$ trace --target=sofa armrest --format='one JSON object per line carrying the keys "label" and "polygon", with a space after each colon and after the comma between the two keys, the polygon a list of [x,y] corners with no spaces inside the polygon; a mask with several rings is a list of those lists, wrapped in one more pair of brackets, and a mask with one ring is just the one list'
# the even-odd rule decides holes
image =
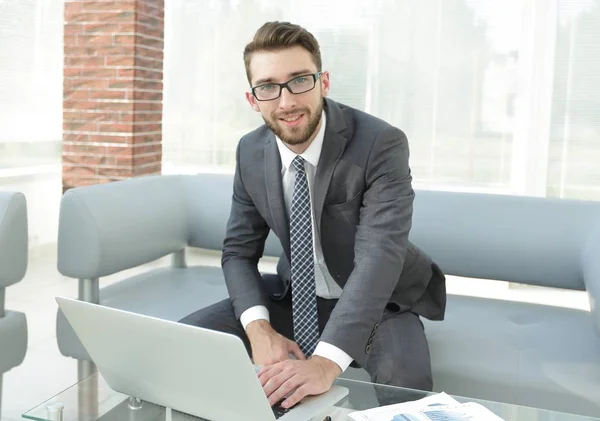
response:
{"label": "sofa armrest", "polygon": [[102,184],[75,188],[67,191],[61,201],[59,219],[58,244],[58,271],[65,276],[82,279],[91,279],[105,276],[152,261],[185,248],[189,237],[186,200],[183,191],[182,176],[168,175],[142,177]]}
{"label": "sofa armrest", "polygon": [[582,268],[584,281],[590,302],[590,306],[597,332],[600,336],[600,218],[591,230],[582,255]]}
{"label": "sofa armrest", "polygon": [[22,193],[14,192],[0,192],[0,288],[13,284],[22,280],[26,273],[28,258],[28,227],[26,198]]}

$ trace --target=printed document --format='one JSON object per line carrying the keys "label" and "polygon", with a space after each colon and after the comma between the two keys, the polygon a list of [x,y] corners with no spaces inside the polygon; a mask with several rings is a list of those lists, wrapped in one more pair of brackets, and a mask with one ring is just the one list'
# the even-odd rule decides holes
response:
{"label": "printed document", "polygon": [[347,415],[355,421],[503,421],[502,419],[480,404],[472,402],[462,404],[444,392],[426,397],[419,400],[384,406],[367,410],[353,412]]}

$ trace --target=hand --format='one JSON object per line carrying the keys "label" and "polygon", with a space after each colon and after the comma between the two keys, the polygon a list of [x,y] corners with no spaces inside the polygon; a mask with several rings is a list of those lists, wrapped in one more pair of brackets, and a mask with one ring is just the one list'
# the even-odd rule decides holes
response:
{"label": "hand", "polygon": [[288,360],[267,367],[263,367],[258,373],[259,379],[271,406],[278,402],[293,391],[293,393],[280,405],[285,408],[291,407],[308,395],[317,395],[328,391],[337,377],[341,372],[340,367],[334,362],[326,358],[319,356],[314,356],[307,360],[300,361],[294,360]]}
{"label": "hand", "polygon": [[246,332],[251,344],[253,362],[259,366],[269,366],[289,359],[289,354],[293,354],[298,360],[306,360],[305,356],[297,344],[276,332],[266,320],[257,320],[248,324],[246,328]]}

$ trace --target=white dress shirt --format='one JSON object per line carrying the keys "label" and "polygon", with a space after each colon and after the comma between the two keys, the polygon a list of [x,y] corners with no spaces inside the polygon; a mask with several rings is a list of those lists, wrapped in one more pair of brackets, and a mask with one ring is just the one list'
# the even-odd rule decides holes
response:
{"label": "white dress shirt", "polygon": [[[330,299],[339,298],[342,292],[341,288],[332,278],[325,263],[321,246],[321,242],[316,227],[314,207],[314,197],[313,188],[315,175],[323,144],[326,122],[326,116],[323,110],[322,115],[322,121],[319,131],[307,149],[300,155],[305,161],[305,170],[309,186],[312,212],[313,236],[313,249],[315,265],[314,269],[316,286],[316,295],[323,298]],[[289,213],[292,198],[296,173],[292,163],[297,154],[289,149],[280,139],[276,137],[277,144],[282,162],[282,180],[284,199]],[[313,354],[333,360],[344,372],[354,359],[337,347],[320,340]],[[268,309],[264,306],[254,306],[243,312],[240,319],[245,330],[250,322],[261,319],[270,320]]]}

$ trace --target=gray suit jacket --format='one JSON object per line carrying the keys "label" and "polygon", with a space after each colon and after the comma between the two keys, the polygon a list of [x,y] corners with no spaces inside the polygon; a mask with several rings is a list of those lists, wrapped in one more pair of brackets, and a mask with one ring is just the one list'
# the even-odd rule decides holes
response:
{"label": "gray suit jacket", "polygon": [[[370,343],[385,310],[402,312],[411,311],[433,320],[443,320],[446,298],[444,274],[425,253],[409,242],[414,194],[411,184],[408,141],[402,131],[375,117],[325,98],[327,119],[324,141],[314,183],[314,210],[325,260],[331,276],[344,290],[320,338],[345,351],[360,365],[364,367],[370,348]],[[274,299],[283,298],[291,285],[289,223],[283,195],[280,158],[274,134],[264,125],[243,137],[238,145],[232,204],[222,256],[222,265],[229,294],[237,317],[254,305],[268,305],[269,296]],[[282,285],[264,285],[256,266],[263,253],[265,241],[271,229],[280,240],[284,251],[277,266]]]}

